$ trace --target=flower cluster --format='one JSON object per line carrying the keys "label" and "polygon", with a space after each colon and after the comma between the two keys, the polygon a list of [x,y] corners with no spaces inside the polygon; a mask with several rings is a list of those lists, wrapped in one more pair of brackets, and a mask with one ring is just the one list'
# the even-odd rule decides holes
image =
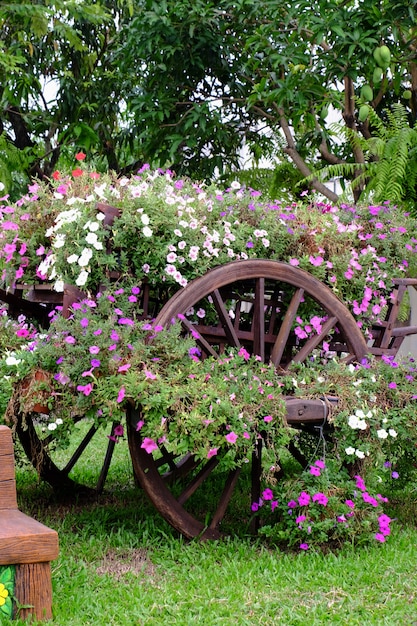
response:
{"label": "flower cluster", "polygon": [[[398,486],[404,484],[417,460],[416,413],[417,395],[414,390],[417,377],[417,364],[411,356],[396,361],[392,356],[380,358],[365,359],[358,365],[349,365],[333,360],[328,361],[325,366],[316,361],[298,366],[292,375],[281,379],[284,386],[283,391],[300,397],[317,398],[337,397],[338,401],[332,410],[329,426],[333,432],[333,437],[337,444],[337,453],[347,465],[353,467],[359,462],[371,472],[374,466],[384,467],[384,473],[376,472],[377,480],[386,480],[389,484],[392,478],[398,482]],[[400,474],[402,479],[398,480]]]}
{"label": "flower cluster", "polygon": [[[258,358],[249,356],[245,349],[227,351],[219,358],[200,359],[201,353],[192,337],[179,339],[180,323],[174,323],[167,329],[141,319],[137,302],[141,288],[124,283],[123,287],[98,294],[95,300],[89,298],[74,304],[70,319],[54,314],[49,330],[38,334],[13,354],[15,361],[24,365],[21,369],[3,359],[1,371],[15,381],[15,392],[10,403],[9,418],[13,418],[17,401],[23,413],[33,411],[34,398],[43,401],[46,415],[42,418],[44,429],[66,437],[77,416],[91,416],[96,424],[119,423],[110,436],[117,441],[123,434],[123,422],[128,404],[141,412],[136,427],[141,433],[144,448],[150,454],[161,445],[176,454],[192,453],[196,458],[205,459],[218,456],[222,466],[228,467],[247,462],[259,433],[269,443],[272,450],[288,441],[288,429],[284,421],[285,404],[281,394],[281,386],[273,366],[266,365]],[[46,375],[46,382],[34,383],[29,394],[26,390],[38,368]]]}
{"label": "flower cluster", "polygon": [[[169,171],[151,171],[146,165],[132,178],[116,178],[90,171],[81,163],[69,176],[59,173],[54,174],[53,190],[40,183],[31,184],[28,194],[13,204],[5,197],[0,200],[0,265],[3,283],[11,287],[17,281],[49,280],[60,291],[66,282],[94,292],[116,272],[123,276],[128,274],[159,288],[165,286],[164,299],[170,297],[176,290],[214,266],[233,260],[260,257],[278,259],[307,270],[326,283],[350,308],[365,330],[383,313],[390,300],[393,278],[415,272],[417,241],[413,234],[413,221],[400,209],[391,205],[354,207],[305,202],[287,205],[262,199],[259,192],[241,187],[236,181],[225,191],[213,185],[200,185],[186,179],[178,179]],[[297,321],[297,332],[303,338],[315,332],[321,323],[314,315]]]}
{"label": "flower cluster", "polygon": [[[328,545],[339,546],[348,541],[355,542],[365,542],[372,539],[383,543],[390,534],[391,517],[380,511],[389,500],[380,494],[370,495],[361,476],[348,477],[341,467],[332,460],[328,464],[322,459],[317,459],[301,476],[281,481],[274,489],[268,488],[263,491],[260,501],[252,504],[251,509],[257,515],[266,515],[261,530],[262,534],[278,545],[286,543],[301,550]],[[265,509],[267,502],[269,506]]]}

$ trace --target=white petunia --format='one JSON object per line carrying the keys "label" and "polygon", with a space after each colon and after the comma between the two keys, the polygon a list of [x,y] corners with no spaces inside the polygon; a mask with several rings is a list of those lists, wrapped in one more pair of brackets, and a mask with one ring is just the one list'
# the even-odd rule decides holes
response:
{"label": "white petunia", "polygon": [[48,425],[48,430],[53,431],[57,428],[57,424],[54,422],[49,424]]}
{"label": "white petunia", "polygon": [[349,447],[345,449],[345,453],[350,456],[350,455],[354,455],[355,453],[355,448],[353,447]]}
{"label": "white petunia", "polygon": [[394,429],[390,428],[388,432],[390,436],[394,438],[397,437],[397,433]]}
{"label": "white petunia", "polygon": [[377,434],[378,438],[382,439],[386,439],[388,437],[388,433],[384,428],[377,430]]}
{"label": "white petunia", "polygon": [[86,284],[88,277],[88,272],[84,270],[82,270],[77,278],[75,282],[77,286],[83,286]]}
{"label": "white petunia", "polygon": [[100,224],[97,222],[90,222],[88,227],[91,232],[95,232],[100,228]]}
{"label": "white petunia", "polygon": [[96,233],[94,232],[89,232],[85,238],[86,242],[91,245],[96,246],[94,245],[98,242],[98,238]]}
{"label": "white petunia", "polygon": [[67,262],[70,264],[76,263],[77,262],[79,257],[75,254],[71,254],[67,259]]}
{"label": "white petunia", "polygon": [[58,233],[56,236],[55,240],[52,244],[53,247],[58,248],[64,247],[66,238],[66,235],[62,233]]}
{"label": "white petunia", "polygon": [[5,362],[7,366],[17,366],[21,361],[21,360],[12,355],[11,355],[7,357],[6,356]]}
{"label": "white petunia", "polygon": [[153,233],[152,229],[147,226],[145,226],[142,230],[143,235],[146,237],[152,237]]}
{"label": "white petunia", "polygon": [[62,279],[58,279],[54,284],[54,291],[62,293],[64,290],[64,282]]}
{"label": "white petunia", "polygon": [[93,255],[92,249],[88,248],[84,248],[82,251],[80,256],[78,260],[78,266],[83,267],[87,266]]}
{"label": "white petunia", "polygon": [[150,221],[150,220],[149,216],[145,213],[144,212],[141,216],[141,220],[142,222],[145,226],[149,225]]}
{"label": "white petunia", "polygon": [[363,451],[356,449],[355,451],[355,455],[360,459],[364,459],[365,455]]}

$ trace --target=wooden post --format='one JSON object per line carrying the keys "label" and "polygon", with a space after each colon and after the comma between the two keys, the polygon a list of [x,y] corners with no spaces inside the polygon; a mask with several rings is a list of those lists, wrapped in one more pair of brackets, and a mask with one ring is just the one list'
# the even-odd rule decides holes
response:
{"label": "wooden post", "polygon": [[26,618],[32,616],[39,620],[50,619],[52,615],[52,591],[50,561],[58,558],[58,536],[56,532],[18,510],[17,505],[13,447],[11,432],[7,426],[0,426],[0,565],[15,565],[15,585],[14,594],[17,604],[15,612],[19,618]]}

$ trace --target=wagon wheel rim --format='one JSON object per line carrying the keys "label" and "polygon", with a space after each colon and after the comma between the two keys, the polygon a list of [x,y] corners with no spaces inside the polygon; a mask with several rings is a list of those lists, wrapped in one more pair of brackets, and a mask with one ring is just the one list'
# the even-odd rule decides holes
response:
{"label": "wagon wheel rim", "polygon": [[[237,348],[244,347],[251,353],[273,362],[278,370],[287,370],[292,363],[303,362],[323,344],[331,333],[339,338],[331,344],[347,362],[359,360],[366,355],[366,343],[353,317],[342,302],[320,281],[306,272],[281,262],[268,260],[249,260],[234,262],[221,266],[194,280],[184,289],[176,293],[163,308],[155,320],[156,324],[167,326],[179,318],[185,330],[192,332],[204,355],[214,355],[230,346]],[[130,410],[128,421],[129,447],[136,475],[142,487],[156,508],[169,523],[186,537],[216,538],[220,536],[220,526],[237,482],[239,471],[235,469],[226,475],[223,489],[209,521],[203,520],[187,510],[186,503],[182,496],[175,496],[157,469],[154,457],[141,448],[142,440],[134,427],[139,418]],[[294,327],[301,311],[309,300],[323,313],[322,323],[316,332],[298,344],[294,339]],[[262,441],[258,450],[253,453],[250,495],[252,503],[258,501],[261,493],[262,454]],[[218,318],[208,325],[187,317],[187,312],[207,301]],[[241,327],[243,319],[242,308],[245,301],[250,307],[250,328]],[[200,476],[211,475],[212,466],[211,460],[199,467]],[[196,475],[190,475],[184,488],[185,492],[195,487]],[[229,312],[230,293],[234,296],[234,312]],[[196,489],[205,483],[202,479]],[[279,308],[285,304],[285,312]]]}

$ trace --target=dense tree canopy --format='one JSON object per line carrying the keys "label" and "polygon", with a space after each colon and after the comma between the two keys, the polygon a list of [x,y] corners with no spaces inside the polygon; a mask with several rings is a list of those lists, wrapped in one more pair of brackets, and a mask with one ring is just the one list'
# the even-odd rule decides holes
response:
{"label": "dense tree canopy", "polygon": [[[350,162],[350,169],[337,169],[351,179],[363,172],[363,165],[380,157],[357,137],[371,143],[376,130],[366,106],[376,112],[383,125],[387,121],[385,111],[394,103],[402,103],[409,130],[414,124],[417,108],[417,31],[414,0],[330,0],[285,2],[278,0],[88,0],[26,0],[0,3],[0,74],[0,130],[4,132],[0,144],[0,155],[5,172],[14,169],[46,177],[76,149],[86,150],[99,166],[126,173],[144,162],[175,168],[177,172],[204,178],[238,168],[243,148],[257,160],[262,156],[286,159],[298,169],[300,177],[310,177],[312,185],[335,201],[334,193],[326,190],[312,173],[326,165],[340,166]],[[338,112],[342,124],[336,130],[331,124]],[[367,180],[363,175],[356,190],[358,195]],[[384,47],[384,61],[374,51]]]}

